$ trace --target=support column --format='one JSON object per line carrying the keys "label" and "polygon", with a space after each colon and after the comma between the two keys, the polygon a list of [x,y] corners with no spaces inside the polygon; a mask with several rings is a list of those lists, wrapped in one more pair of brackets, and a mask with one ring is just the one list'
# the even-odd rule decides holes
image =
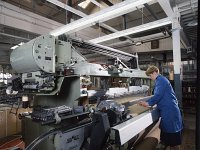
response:
{"label": "support column", "polygon": [[[196,88],[197,93],[196,94],[197,98],[196,101],[197,99],[196,104],[196,142],[195,140],[196,146],[196,150],[199,150],[200,148],[200,42],[197,42],[197,84],[196,82],[197,90]],[[198,20],[198,24],[197,33],[200,33],[200,28],[199,23],[200,25],[200,20],[199,18]],[[200,38],[200,34],[198,34],[198,41]],[[198,3],[198,7],[200,7],[200,3]],[[198,12],[198,19],[200,16],[200,15]]]}
{"label": "support column", "polygon": [[180,27],[178,22],[178,18],[175,18],[175,19],[172,24],[173,29],[172,30],[173,49],[173,53],[174,69],[174,87],[176,95],[177,98],[179,103],[180,107],[182,107],[182,86],[181,71],[182,73],[181,68],[181,57],[180,40]]}

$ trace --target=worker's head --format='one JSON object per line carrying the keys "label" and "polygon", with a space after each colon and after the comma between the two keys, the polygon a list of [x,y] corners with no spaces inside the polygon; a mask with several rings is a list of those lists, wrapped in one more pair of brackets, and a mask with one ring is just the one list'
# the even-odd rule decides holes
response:
{"label": "worker's head", "polygon": [[148,76],[153,80],[155,80],[159,74],[159,69],[155,66],[149,66],[145,73],[146,73],[147,77]]}

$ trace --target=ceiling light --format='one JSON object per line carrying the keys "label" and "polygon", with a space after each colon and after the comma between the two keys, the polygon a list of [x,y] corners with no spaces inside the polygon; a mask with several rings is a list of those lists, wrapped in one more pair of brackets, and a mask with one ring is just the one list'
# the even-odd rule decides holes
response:
{"label": "ceiling light", "polygon": [[139,46],[143,43],[140,41],[139,41],[135,43],[135,46]]}
{"label": "ceiling light", "polygon": [[86,0],[82,2],[77,5],[85,9],[89,4],[90,2],[90,0]]}

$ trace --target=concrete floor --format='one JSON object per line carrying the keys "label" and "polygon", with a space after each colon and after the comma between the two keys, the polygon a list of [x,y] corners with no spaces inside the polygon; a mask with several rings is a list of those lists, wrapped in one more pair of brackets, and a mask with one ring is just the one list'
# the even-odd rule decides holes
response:
{"label": "concrete floor", "polygon": [[181,147],[181,150],[195,150],[195,130],[189,129],[184,129],[183,134],[183,139]]}
{"label": "concrete floor", "polygon": [[[195,133],[196,135],[195,128],[196,123],[195,120],[195,114],[184,114],[183,119],[184,123],[184,127],[183,134],[182,144],[180,148],[180,150],[195,150]],[[167,148],[167,150],[170,150],[170,148]]]}
{"label": "concrete floor", "polygon": [[181,146],[181,150],[195,150],[195,137],[196,131],[195,133],[196,120],[195,122],[196,118],[196,115],[194,114],[187,114],[185,113],[183,118],[184,122],[183,138],[182,144]]}

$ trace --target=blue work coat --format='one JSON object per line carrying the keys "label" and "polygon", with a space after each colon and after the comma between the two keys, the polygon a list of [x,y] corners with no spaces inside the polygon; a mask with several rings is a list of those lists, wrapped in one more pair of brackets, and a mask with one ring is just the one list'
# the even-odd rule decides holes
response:
{"label": "blue work coat", "polygon": [[178,102],[173,89],[168,79],[161,75],[158,75],[155,81],[154,93],[153,97],[152,97],[148,100],[147,101],[150,106],[152,106],[156,104],[160,114],[161,120],[160,127],[163,132],[170,133],[175,133],[181,131],[183,127],[182,119],[179,107],[178,106]]}

